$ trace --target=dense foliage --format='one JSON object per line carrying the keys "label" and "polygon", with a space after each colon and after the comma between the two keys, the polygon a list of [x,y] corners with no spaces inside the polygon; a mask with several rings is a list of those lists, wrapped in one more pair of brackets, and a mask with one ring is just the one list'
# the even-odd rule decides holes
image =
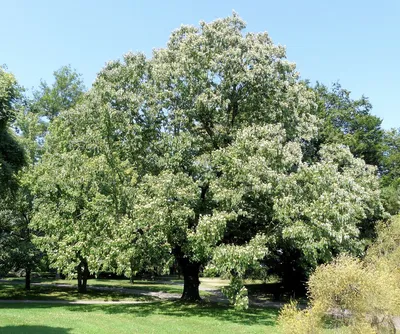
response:
{"label": "dense foliage", "polygon": [[[290,293],[297,292],[314,269],[343,253],[362,255],[374,234],[374,228],[377,221],[398,210],[398,131],[384,132],[381,128],[381,120],[370,113],[372,107],[367,98],[352,100],[350,92],[335,84],[331,90],[320,84],[313,88],[301,80],[294,64],[286,60],[285,49],[273,43],[267,33],[244,33],[246,26],[237,14],[230,17],[209,23],[201,22],[199,27],[183,26],[173,32],[166,47],[154,50],[152,57],[129,53],[120,60],[109,62],[99,73],[91,89],[85,93],[80,75],[67,65],[54,73],[55,81],[52,85],[42,82],[31,98],[25,98],[12,116],[12,104],[18,93],[15,79],[5,71],[1,72],[1,106],[0,135],[6,134],[12,153],[21,160],[6,159],[0,142],[1,178],[15,181],[15,205],[0,218],[22,243],[11,242],[18,254],[31,254],[25,260],[46,254],[52,267],[78,279],[79,290],[85,293],[88,274],[108,270],[132,276],[142,270],[162,272],[174,263],[178,265],[184,277],[183,300],[199,300],[199,274],[205,269],[230,278],[232,283],[224,291],[238,308],[247,307],[247,292],[243,284],[244,278],[261,272],[277,274]],[[11,123],[18,136],[19,147],[10,129]],[[30,260],[22,266],[32,269],[35,264]],[[27,165],[16,175],[23,161]]]}
{"label": "dense foliage", "polygon": [[9,127],[15,116],[15,111],[14,107],[20,95],[20,89],[17,84],[15,77],[10,73],[7,72],[4,68],[0,67],[0,195],[2,200],[8,192],[13,190],[16,186],[15,173],[25,164],[24,153],[17,140],[17,139]]}
{"label": "dense foliage", "polygon": [[322,123],[317,137],[317,143],[340,143],[348,146],[354,156],[364,159],[366,163],[371,165],[380,166],[382,162],[382,139],[384,132],[381,127],[381,119],[371,114],[372,106],[368,99],[363,96],[357,100],[351,99],[351,92],[342,88],[339,83],[333,84],[331,89],[319,83],[318,82],[314,89],[318,97],[318,105],[317,114]]}

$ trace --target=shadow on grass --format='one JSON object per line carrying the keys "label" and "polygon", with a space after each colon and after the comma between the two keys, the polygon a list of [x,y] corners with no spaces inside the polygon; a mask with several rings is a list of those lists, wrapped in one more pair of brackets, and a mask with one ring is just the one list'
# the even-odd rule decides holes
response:
{"label": "shadow on grass", "polygon": [[127,286],[136,287],[134,286],[138,284],[141,285],[160,285],[164,284],[171,285],[183,285],[183,280],[160,279],[148,280],[140,279],[134,280],[132,284],[129,280],[125,280],[103,279],[91,279],[87,281],[89,285],[94,282],[95,284],[100,286],[103,284],[107,286]]}
{"label": "shadow on grass", "polygon": [[134,284],[130,286],[116,287],[109,286],[105,285],[101,285],[97,284],[90,287],[95,289],[98,288],[119,289],[129,292],[130,291],[156,292],[175,293],[181,294],[183,290],[183,286],[177,285],[163,285],[159,283],[157,284],[153,283],[149,283],[154,285],[148,286],[147,286],[147,282],[146,285],[139,285],[141,284],[136,285]]}
{"label": "shadow on grass", "polygon": [[0,299],[8,299],[23,300],[27,299],[32,300],[87,300],[112,300],[116,301],[123,300],[138,300],[142,301],[147,300],[154,300],[151,296],[130,293],[129,291],[121,290],[114,290],[116,291],[108,290],[107,291],[93,290],[89,289],[88,293],[84,294],[79,293],[70,287],[50,286],[32,286],[31,290],[25,291],[23,286],[10,285],[2,283],[0,286]]}
{"label": "shadow on grass", "polygon": [[53,327],[47,326],[38,326],[22,325],[20,326],[8,326],[0,327],[0,333],[9,334],[39,334],[37,333],[44,334],[66,334],[70,333],[70,329],[66,328]]}
{"label": "shadow on grass", "polygon": [[62,307],[72,312],[79,312],[83,313],[90,312],[99,312],[109,314],[127,314],[133,317],[145,317],[154,315],[171,317],[200,318],[211,318],[217,320],[240,324],[248,326],[255,325],[273,326],[276,325],[276,320],[279,310],[267,308],[257,308],[253,307],[245,311],[236,311],[231,307],[206,303],[200,304],[190,304],[179,302],[167,302],[157,302],[129,305],[66,305],[34,304],[25,305],[17,304],[0,304],[0,310],[3,308],[49,308]]}
{"label": "shadow on grass", "polygon": [[[106,291],[112,290],[119,291],[123,291],[127,293],[135,294],[135,291],[152,292],[178,293],[182,293],[183,289],[183,284],[177,283],[171,283],[167,284],[162,282],[156,282],[138,281],[133,284],[121,281],[118,286],[119,281],[105,280],[88,280],[88,290],[99,290],[103,289]],[[49,280],[32,280],[32,289],[42,287],[64,289],[77,290],[77,286],[74,281],[56,282]],[[24,282],[19,279],[10,279],[5,281],[0,281],[0,290],[2,285],[14,286],[18,289],[23,289]]]}
{"label": "shadow on grass", "polygon": [[[104,286],[127,287],[135,287],[136,284],[143,285],[183,285],[183,280],[164,278],[157,279],[151,280],[139,279],[135,279],[132,284],[129,279],[110,279],[103,278],[99,279],[88,279],[88,285]],[[31,279],[31,283],[36,283],[59,284],[64,284],[73,286],[77,286],[77,281],[70,279],[52,279],[46,278],[34,277]],[[0,279],[0,281],[4,283],[15,284],[25,284],[25,278],[18,278],[12,278]]]}

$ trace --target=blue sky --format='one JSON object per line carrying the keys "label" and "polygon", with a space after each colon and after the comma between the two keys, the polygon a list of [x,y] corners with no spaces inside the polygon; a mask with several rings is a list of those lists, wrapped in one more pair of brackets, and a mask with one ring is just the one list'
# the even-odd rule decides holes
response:
{"label": "blue sky", "polygon": [[288,59],[296,63],[303,78],[328,84],[338,81],[357,98],[363,94],[369,97],[374,107],[373,113],[384,119],[384,128],[400,127],[400,0],[394,0],[337,0],[333,1],[321,0],[260,0],[224,1],[220,0],[184,1],[120,0],[106,1],[78,0],[60,1],[0,0],[0,64],[6,64],[22,85],[28,88],[38,85],[41,78],[51,83],[53,71],[64,65],[70,64],[82,74],[87,86],[91,85],[97,73],[108,60],[116,59],[128,51],[141,51],[150,56],[153,48],[164,47],[171,31],[183,24],[197,25],[200,20],[209,21],[230,15],[234,9],[247,23],[247,30],[254,32],[267,31],[275,42],[286,46]]}

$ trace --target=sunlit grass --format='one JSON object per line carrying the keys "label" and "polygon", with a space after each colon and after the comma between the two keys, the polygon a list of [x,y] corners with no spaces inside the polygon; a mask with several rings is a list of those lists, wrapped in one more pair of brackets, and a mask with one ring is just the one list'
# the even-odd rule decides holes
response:
{"label": "sunlit grass", "polygon": [[53,333],[57,334],[90,333],[192,333],[279,333],[276,327],[277,309],[268,309],[254,308],[244,312],[236,312],[231,307],[217,306],[208,304],[194,305],[175,302],[157,302],[144,304],[128,305],[64,305],[32,304],[26,305],[16,304],[0,305],[1,318],[0,333]]}

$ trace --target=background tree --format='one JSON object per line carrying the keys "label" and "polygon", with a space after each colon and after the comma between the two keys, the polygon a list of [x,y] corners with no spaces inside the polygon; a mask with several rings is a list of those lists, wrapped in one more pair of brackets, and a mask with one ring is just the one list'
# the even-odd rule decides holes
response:
{"label": "background tree", "polygon": [[25,158],[23,150],[18,143],[17,139],[10,127],[10,124],[13,120],[15,116],[15,105],[20,95],[21,90],[14,77],[11,73],[6,72],[5,68],[0,67],[0,247],[0,270],[1,274],[7,273],[12,266],[13,253],[13,249],[17,240],[13,233],[14,229],[14,224],[7,219],[10,214],[10,208],[12,205],[12,200],[18,188],[18,182],[16,176],[17,172],[22,168],[25,163]]}
{"label": "background tree", "polygon": [[24,148],[28,159],[28,164],[21,172],[19,176],[21,186],[15,199],[15,204],[13,209],[14,219],[20,222],[18,232],[20,243],[16,249],[20,253],[25,253],[25,256],[17,256],[15,263],[16,267],[21,267],[25,269],[26,284],[25,285],[26,289],[30,289],[30,273],[38,264],[43,254],[31,243],[36,231],[31,229],[30,223],[33,215],[33,196],[32,191],[34,170],[43,153],[43,147],[49,123],[55,119],[61,111],[72,107],[76,105],[82,97],[84,89],[80,74],[79,74],[69,66],[65,66],[54,72],[54,82],[50,88],[46,82],[41,81],[39,90],[35,90],[33,99],[27,99],[20,107],[13,125],[17,132],[19,141]]}
{"label": "background tree", "polygon": [[[67,274],[78,276],[78,287],[80,292],[86,292],[86,283],[89,272],[112,269],[116,267],[110,254],[114,254],[113,242],[119,244],[119,239],[114,237],[113,230],[118,229],[127,211],[126,207],[131,199],[129,190],[134,184],[131,179],[135,177],[134,169],[124,160],[128,158],[125,145],[137,145],[129,137],[135,133],[124,133],[124,126],[135,127],[128,118],[123,118],[121,113],[113,113],[109,105],[103,102],[103,96],[97,90],[93,90],[86,95],[85,100],[74,108],[63,112],[51,122],[49,134],[46,138],[45,153],[34,174],[34,184],[41,184],[35,188],[37,212],[32,226],[44,232],[35,242],[48,253],[51,265]],[[129,258],[124,268],[131,268]],[[105,97],[109,94],[104,91]]]}
{"label": "background tree", "polygon": [[[318,135],[307,144],[306,155],[308,160],[312,160],[319,157],[316,153],[323,144],[336,144],[348,146],[352,154],[357,158],[363,159],[367,164],[377,166],[377,174],[381,175],[383,166],[384,135],[385,131],[381,128],[381,120],[376,116],[372,115],[372,106],[367,97],[363,96],[358,99],[353,99],[349,90],[342,88],[339,83],[334,83],[331,88],[319,83],[312,89],[316,92],[318,103],[317,114],[319,121]],[[375,222],[380,217],[370,217],[364,219],[361,231],[361,237],[372,240],[375,236],[375,230],[374,226]]]}
{"label": "background tree", "polygon": [[42,254],[32,242],[32,234],[34,233],[29,226],[31,210],[25,206],[32,202],[32,198],[27,198],[31,194],[26,191],[26,185],[21,184],[20,187],[12,197],[12,203],[0,211],[0,216],[2,236],[0,238],[2,257],[0,263],[0,272],[5,275],[11,270],[22,270],[25,277],[25,289],[30,291],[31,275],[32,271],[36,268],[42,258]]}
{"label": "background tree", "polygon": [[103,237],[108,233],[107,224],[112,225],[110,213],[112,206],[108,198],[102,194],[104,190],[107,194],[107,189],[103,189],[104,178],[109,178],[112,172],[101,158],[90,159],[76,152],[68,154],[58,154],[56,163],[53,159],[38,166],[35,172],[40,175],[35,183],[34,192],[39,198],[35,204],[41,208],[35,216],[33,228],[37,228],[46,233],[38,235],[35,239],[38,246],[47,253],[52,267],[60,269],[66,274],[76,274],[78,281],[78,292],[86,292],[86,283],[90,272],[98,272],[106,256],[105,250],[106,242]]}
{"label": "background tree", "polygon": [[384,200],[385,209],[393,215],[400,213],[400,139],[400,129],[392,129],[385,132],[383,143],[383,152],[381,174],[382,192],[382,196]]}
{"label": "background tree", "polygon": [[382,120],[371,114],[372,106],[368,99],[364,96],[357,100],[351,99],[351,92],[341,87],[340,83],[334,83],[331,89],[321,83],[317,83],[313,90],[317,93],[318,103],[317,115],[321,122],[319,127],[318,136],[313,142],[317,147],[323,144],[330,144],[335,143],[347,145],[355,157],[363,159],[368,164],[380,167],[382,159],[382,141],[384,132],[381,126]]}
{"label": "background tree", "polygon": [[45,116],[50,120],[54,119],[62,110],[67,110],[75,106],[83,96],[83,94],[86,90],[80,74],[69,65],[68,66],[64,66],[57,70],[53,74],[55,79],[52,85],[50,87],[45,81],[41,81],[38,90],[34,91],[34,108],[41,116]]}
{"label": "background tree", "polygon": [[70,107],[76,104],[83,93],[78,94],[78,90],[83,88],[78,74],[69,67],[64,67],[55,72],[55,82],[51,90],[45,82],[41,81],[41,91],[36,91],[34,99],[20,95],[18,104],[14,104],[14,117],[11,124],[17,134],[15,138],[25,153],[25,165],[16,176],[19,186],[13,193],[6,211],[2,215],[3,223],[7,226],[7,230],[10,237],[4,248],[8,250],[7,268],[21,269],[25,270],[25,288],[30,290],[30,279],[31,273],[38,265],[43,255],[32,243],[32,239],[36,231],[31,229],[30,224],[33,213],[32,174],[38,161],[40,161],[43,150],[43,146],[49,122],[46,106],[52,105],[52,119],[64,108]]}
{"label": "background tree", "polygon": [[[381,126],[381,120],[377,117],[371,114],[372,106],[366,97],[363,96],[357,100],[352,99],[350,95],[350,91],[343,89],[339,83],[335,83],[331,89],[319,83],[313,88],[319,98],[317,115],[320,120],[320,125],[318,137],[311,142],[308,148],[308,155],[312,158],[320,145],[324,143],[335,143],[347,145],[355,156],[364,159],[366,163],[377,166],[381,180],[382,188],[382,197],[386,210],[390,213],[394,215],[398,213],[400,209],[400,193],[398,181],[399,177],[398,169],[399,153],[399,131],[395,129],[385,131]],[[365,231],[366,236],[372,237],[374,231],[373,224]]]}

